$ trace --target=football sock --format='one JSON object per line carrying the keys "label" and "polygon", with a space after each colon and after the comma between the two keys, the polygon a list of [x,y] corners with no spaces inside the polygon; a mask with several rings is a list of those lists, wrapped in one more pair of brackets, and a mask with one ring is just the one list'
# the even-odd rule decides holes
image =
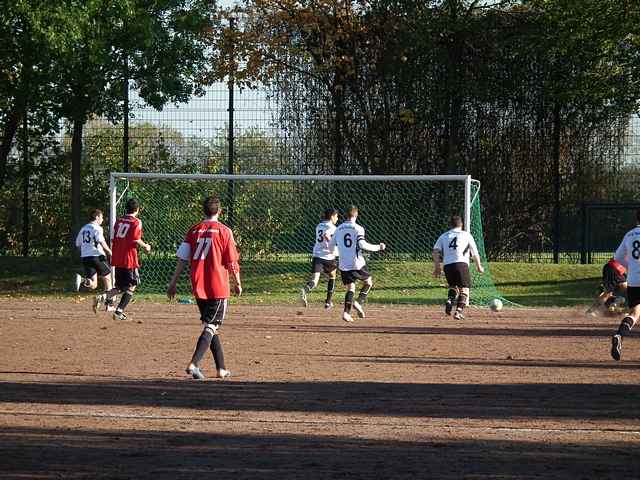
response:
{"label": "football sock", "polygon": [[453,305],[453,301],[454,303],[456,297],[458,294],[456,289],[450,288],[448,291],[448,301],[450,301]]}
{"label": "football sock", "polygon": [[115,287],[111,289],[107,291],[106,290],[106,295],[107,301],[111,300],[111,299],[119,293],[120,293],[120,289],[119,289],[116,287]]}
{"label": "football sock", "polygon": [[630,333],[630,332],[633,327],[635,323],[635,321],[632,317],[626,316],[622,321],[618,329],[617,334],[621,336],[622,337],[626,334]]}
{"label": "football sock", "polygon": [[315,285],[313,281],[310,281],[305,285],[304,290],[308,293],[313,289],[315,288]]}
{"label": "football sock", "polygon": [[358,302],[363,306],[367,299],[367,296],[371,288],[371,285],[365,284],[360,291],[358,297]]}
{"label": "football sock", "polygon": [[466,303],[468,298],[468,295],[464,293],[460,293],[458,297],[458,300],[456,309],[461,312],[466,307]]}
{"label": "football sock", "polygon": [[349,290],[348,290],[345,295],[344,311],[349,314],[351,311],[352,306],[354,297],[354,292]]}
{"label": "football sock", "polygon": [[212,352],[216,368],[217,369],[226,369],[225,366],[223,350],[222,344],[220,340],[219,335],[214,335],[210,346],[211,352]]}
{"label": "football sock", "polygon": [[117,310],[121,312],[125,309],[128,304],[133,296],[133,292],[132,292],[128,290],[123,293],[119,303],[117,307]]}
{"label": "football sock", "polygon": [[332,278],[328,280],[327,287],[327,291],[326,302],[324,303],[331,303],[333,295],[335,288],[335,279]]}
{"label": "football sock", "polygon": [[198,366],[205,354],[210,348],[214,335],[212,330],[205,328],[199,338],[194,352],[191,361],[194,365]]}

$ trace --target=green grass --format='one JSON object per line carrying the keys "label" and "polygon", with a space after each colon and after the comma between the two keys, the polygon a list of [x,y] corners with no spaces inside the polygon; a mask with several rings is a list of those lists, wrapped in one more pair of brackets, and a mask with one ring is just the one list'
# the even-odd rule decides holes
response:
{"label": "green grass", "polygon": [[[489,263],[489,269],[499,291],[508,300],[524,306],[569,306],[590,303],[600,280],[601,265],[506,263]],[[75,261],[65,258],[44,258],[0,257],[0,292],[6,296],[45,296],[62,297],[75,295],[71,288],[73,274],[80,269]],[[404,262],[374,261],[369,264],[374,277],[374,289],[370,298],[372,302],[387,303],[437,304],[441,302],[445,292],[443,280],[436,280],[431,277],[432,265],[426,262]],[[303,286],[307,278],[308,264],[306,260],[273,263],[272,268],[278,267],[280,273],[260,274],[254,264],[243,265],[243,284],[245,291],[240,301],[247,304],[261,304],[296,303],[298,289]],[[150,291],[162,292],[171,274],[174,262],[168,259],[164,274],[155,279],[145,279],[138,298],[156,300],[162,300],[164,295]],[[312,301],[322,302],[324,294],[324,279],[322,285],[312,293]],[[181,281],[181,291],[179,296],[188,297],[188,279],[185,273]],[[482,289],[475,289],[475,299],[482,293]]]}

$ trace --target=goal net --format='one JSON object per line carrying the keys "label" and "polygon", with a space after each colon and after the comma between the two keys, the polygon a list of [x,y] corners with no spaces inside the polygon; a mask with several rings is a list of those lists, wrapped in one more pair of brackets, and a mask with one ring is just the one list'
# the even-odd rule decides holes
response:
{"label": "goal net", "polygon": [[[372,243],[384,242],[388,246],[386,252],[367,254],[367,263],[374,281],[370,302],[440,304],[446,295],[444,278],[433,279],[432,248],[439,235],[448,229],[452,213],[460,214],[476,240],[486,273],[479,276],[472,266],[473,285],[470,303],[482,306],[494,298],[500,298],[486,263],[481,219],[479,183],[468,176],[296,176],[149,174],[141,173],[111,173],[111,191],[110,225],[122,215],[127,198],[135,197],[140,200],[144,239],[153,246],[150,254],[141,254],[141,292],[163,293],[175,267],[175,253],[188,228],[202,219],[201,202],[204,197],[214,195],[221,199],[223,208],[220,220],[232,228],[240,251],[244,294],[256,297],[256,303],[297,302],[299,290],[308,280],[316,227],[325,208],[336,208],[342,214],[348,205],[359,207],[358,221],[366,230],[367,240]],[[184,276],[178,287],[180,295],[189,295],[189,280]],[[324,297],[325,283],[323,279],[314,292],[319,303]],[[336,300],[340,301],[342,297],[339,286],[336,290]]]}

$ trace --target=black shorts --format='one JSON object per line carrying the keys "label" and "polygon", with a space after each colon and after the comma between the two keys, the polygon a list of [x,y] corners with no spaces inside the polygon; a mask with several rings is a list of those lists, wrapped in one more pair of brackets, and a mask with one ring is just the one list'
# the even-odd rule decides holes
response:
{"label": "black shorts", "polygon": [[335,259],[331,260],[324,259],[317,257],[313,257],[312,259],[311,272],[314,273],[324,272],[326,274],[333,272],[337,267],[337,263]]}
{"label": "black shorts", "polygon": [[137,268],[131,269],[124,268],[120,267],[115,267],[115,287],[123,291],[127,289],[131,286],[136,286],[140,284],[140,278],[139,273]]}
{"label": "black shorts", "polygon": [[459,262],[450,264],[444,266],[444,271],[447,282],[450,287],[469,288],[471,287],[471,279],[469,265],[464,262]]}
{"label": "black shorts", "polygon": [[223,323],[226,314],[227,306],[227,299],[196,299],[197,304],[201,315],[201,322],[208,324],[212,324],[218,327]]}
{"label": "black shorts", "polygon": [[640,305],[640,287],[628,287],[627,290],[627,300],[628,308],[632,308],[636,306]]}
{"label": "black shorts", "polygon": [[99,256],[82,257],[82,262],[84,270],[85,278],[89,278],[93,277],[97,273],[101,277],[107,276],[111,273],[111,269],[107,263],[104,255]]}
{"label": "black shorts", "polygon": [[340,271],[340,272],[343,285],[347,285],[356,282],[357,280],[364,281],[368,279],[371,275],[367,269],[365,265],[361,270]]}
{"label": "black shorts", "polygon": [[602,283],[603,287],[606,292],[615,292],[618,286],[619,285],[627,281],[624,274],[621,275],[618,271],[607,263],[604,266],[602,272]]}

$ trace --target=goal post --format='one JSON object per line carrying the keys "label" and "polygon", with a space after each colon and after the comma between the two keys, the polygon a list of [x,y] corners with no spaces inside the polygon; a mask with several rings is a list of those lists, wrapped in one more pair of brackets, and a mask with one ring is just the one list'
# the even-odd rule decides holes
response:
{"label": "goal post", "polygon": [[[368,242],[388,244],[386,252],[368,254],[367,261],[374,279],[374,289],[370,298],[371,302],[405,303],[440,303],[446,294],[444,279],[433,279],[431,252],[437,237],[447,229],[451,213],[463,214],[466,229],[474,235],[487,273],[480,277],[473,268],[472,304],[481,305],[500,297],[486,265],[480,206],[480,184],[467,175],[356,175],[352,176],[308,175],[265,175],[114,173],[110,177],[110,225],[112,229],[117,215],[123,215],[125,201],[133,196],[140,200],[144,237],[153,247],[151,254],[141,254],[141,292],[163,293],[175,266],[175,252],[189,227],[202,219],[201,200],[208,195],[218,196],[222,202],[222,222],[232,227],[241,255],[244,292],[257,297],[257,302],[297,301],[297,291],[308,281],[315,228],[325,208],[336,208],[342,214],[350,204],[359,207],[359,222],[366,230]],[[186,278],[180,283],[180,294],[189,294],[189,283]],[[324,291],[323,280],[316,291]]]}

